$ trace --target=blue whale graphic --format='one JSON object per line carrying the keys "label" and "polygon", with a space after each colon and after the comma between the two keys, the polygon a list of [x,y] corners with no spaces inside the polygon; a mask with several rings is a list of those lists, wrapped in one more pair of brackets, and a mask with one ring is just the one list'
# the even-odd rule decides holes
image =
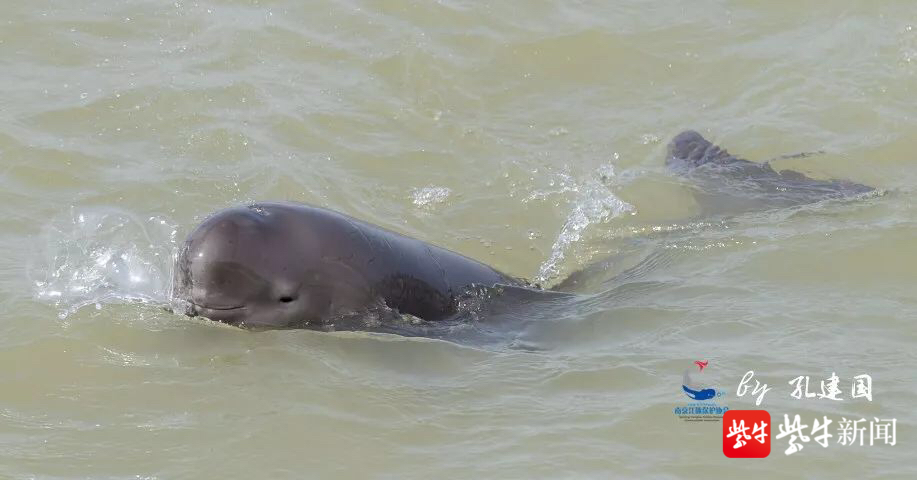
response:
{"label": "blue whale graphic", "polygon": [[683,389],[689,397],[695,400],[701,401],[702,400],[707,400],[715,397],[716,393],[715,389],[711,388],[708,388],[700,390],[694,390],[683,384]]}

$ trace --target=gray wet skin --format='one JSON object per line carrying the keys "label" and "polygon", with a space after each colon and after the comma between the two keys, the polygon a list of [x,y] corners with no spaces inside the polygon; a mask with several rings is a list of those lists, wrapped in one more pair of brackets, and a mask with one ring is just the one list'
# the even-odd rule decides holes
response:
{"label": "gray wet skin", "polygon": [[[371,329],[366,322],[345,323],[341,316],[366,314],[371,309],[382,306],[429,321],[441,320],[456,312],[456,299],[473,286],[523,285],[523,283],[488,266],[454,252],[383,229],[330,210],[298,204],[265,203],[220,211],[208,218],[190,234],[179,257],[176,272],[176,296],[191,304],[187,313],[238,326],[253,328]],[[841,180],[816,180],[794,171],[775,171],[766,163],[754,163],[731,155],[691,130],[677,135],[668,146],[667,167],[696,184],[709,210],[719,208],[734,212],[757,208],[787,207],[832,198],[844,198],[873,191],[872,187]]]}
{"label": "gray wet skin", "polygon": [[451,251],[410,238],[326,209],[304,205],[277,203],[263,203],[220,211],[208,218],[190,234],[180,254],[176,271],[176,296],[191,303],[187,313],[234,325],[255,328],[329,328],[331,322],[343,315],[364,312],[383,303],[389,308],[427,320],[439,320],[455,312],[455,298],[473,286],[518,285],[518,281],[488,266]]}

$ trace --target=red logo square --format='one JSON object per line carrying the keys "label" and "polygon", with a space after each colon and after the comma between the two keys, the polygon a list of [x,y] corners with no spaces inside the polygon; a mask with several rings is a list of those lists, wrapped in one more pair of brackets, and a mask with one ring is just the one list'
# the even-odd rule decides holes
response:
{"label": "red logo square", "polygon": [[771,416],[766,410],[727,410],[723,417],[723,453],[730,458],[764,458],[770,454],[771,446]]}

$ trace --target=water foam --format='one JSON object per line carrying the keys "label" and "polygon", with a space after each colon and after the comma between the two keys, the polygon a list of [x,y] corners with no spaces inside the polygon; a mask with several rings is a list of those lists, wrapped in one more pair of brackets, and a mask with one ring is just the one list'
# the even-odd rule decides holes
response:
{"label": "water foam", "polygon": [[72,208],[69,215],[52,221],[45,230],[46,246],[39,260],[40,267],[34,276],[35,294],[37,298],[55,305],[59,309],[59,318],[64,319],[84,306],[93,305],[100,309],[102,304],[135,302],[168,304],[171,296],[172,269],[176,252],[176,226],[167,219],[157,216],[143,217],[119,208]]}
{"label": "water foam", "polygon": [[445,202],[452,192],[449,188],[437,186],[427,186],[429,187],[417,188],[412,191],[412,196],[413,204],[418,207],[429,207],[435,204],[439,204]]}

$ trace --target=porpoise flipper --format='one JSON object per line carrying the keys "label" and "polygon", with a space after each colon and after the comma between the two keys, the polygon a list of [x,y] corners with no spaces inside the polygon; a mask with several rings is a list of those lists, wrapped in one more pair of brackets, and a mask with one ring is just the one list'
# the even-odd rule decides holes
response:
{"label": "porpoise flipper", "polygon": [[873,187],[844,180],[817,180],[792,170],[775,171],[768,163],[758,163],[736,157],[724,149],[711,143],[698,133],[690,130],[678,134],[668,145],[666,164],[671,171],[692,181],[701,189],[698,199],[706,211],[738,213],[754,209],[787,207],[806,204],[828,199],[846,198],[875,191]]}

